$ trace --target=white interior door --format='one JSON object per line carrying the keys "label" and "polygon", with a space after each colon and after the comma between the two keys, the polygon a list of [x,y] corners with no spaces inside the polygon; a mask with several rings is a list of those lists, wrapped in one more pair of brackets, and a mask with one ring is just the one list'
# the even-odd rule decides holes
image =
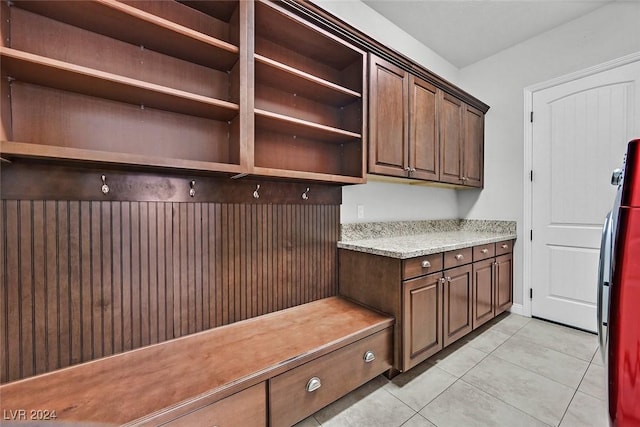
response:
{"label": "white interior door", "polygon": [[628,140],[640,136],[640,61],[532,93],[534,115],[532,143],[533,147],[532,221],[531,278],[533,293],[531,304],[532,315],[592,331],[596,331],[596,285],[601,231],[606,214],[612,207],[615,189],[610,183],[611,171],[621,164]]}

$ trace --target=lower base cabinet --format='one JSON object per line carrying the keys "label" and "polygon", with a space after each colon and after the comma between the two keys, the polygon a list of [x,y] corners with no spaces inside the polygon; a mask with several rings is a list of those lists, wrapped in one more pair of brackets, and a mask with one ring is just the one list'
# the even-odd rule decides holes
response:
{"label": "lower base cabinet", "polygon": [[207,427],[211,426],[222,427],[247,426],[258,427],[267,425],[267,406],[266,383],[262,382],[214,403],[192,412],[163,425],[174,427]]}
{"label": "lower base cabinet", "polygon": [[495,316],[505,311],[511,307],[513,302],[513,257],[512,252],[510,252],[496,257],[495,290]]}
{"label": "lower base cabinet", "polygon": [[473,279],[474,283],[473,294],[473,327],[474,329],[492,319],[495,315],[494,299],[495,289],[495,260],[492,258],[473,263]]}
{"label": "lower base cabinet", "polygon": [[470,264],[444,271],[443,314],[443,343],[445,347],[466,335],[473,329],[472,320],[472,287],[473,281],[472,266]]}
{"label": "lower base cabinet", "polygon": [[402,334],[405,338],[403,342],[403,365],[409,367],[413,366],[425,360],[443,348],[442,310],[443,302],[442,294],[444,285],[441,273],[436,273],[403,282],[403,297],[402,301],[403,309],[402,318],[407,320],[403,323],[403,330]]}
{"label": "lower base cabinet", "polygon": [[393,360],[393,330],[388,328],[284,373],[269,380],[269,391],[270,427],[288,427],[300,421],[382,373],[390,368]]}
{"label": "lower base cabinet", "polygon": [[512,306],[513,282],[512,241],[504,241],[403,260],[344,249],[339,250],[339,291],[341,295],[395,317],[396,321],[394,332],[394,364],[390,375],[410,369]]}

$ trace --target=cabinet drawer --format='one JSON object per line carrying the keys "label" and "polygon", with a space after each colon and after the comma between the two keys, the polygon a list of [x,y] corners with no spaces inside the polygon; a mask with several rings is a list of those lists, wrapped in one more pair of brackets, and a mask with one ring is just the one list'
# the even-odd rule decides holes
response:
{"label": "cabinet drawer", "polygon": [[[270,381],[269,394],[271,427],[291,426],[390,368],[392,361],[392,328],[388,328],[273,378]],[[376,358],[370,362],[365,361],[366,352],[372,352]]]}
{"label": "cabinet drawer", "polygon": [[407,259],[403,261],[403,279],[408,279],[440,271],[443,269],[443,253],[439,253],[413,258]]}
{"label": "cabinet drawer", "polygon": [[496,248],[496,256],[505,254],[510,253],[511,253],[513,249],[513,245],[514,241],[513,240],[509,240],[509,241],[498,242],[495,244]]}
{"label": "cabinet drawer", "polygon": [[266,392],[266,383],[262,382],[214,403],[192,412],[163,425],[174,427],[210,426],[229,427],[237,426],[258,427],[267,425]]}
{"label": "cabinet drawer", "polygon": [[490,243],[490,244],[474,246],[473,249],[473,262],[478,261],[493,257],[495,256],[495,243]]}
{"label": "cabinet drawer", "polygon": [[447,269],[467,264],[472,262],[472,254],[473,252],[472,248],[466,248],[462,249],[450,251],[444,253],[444,268]]}

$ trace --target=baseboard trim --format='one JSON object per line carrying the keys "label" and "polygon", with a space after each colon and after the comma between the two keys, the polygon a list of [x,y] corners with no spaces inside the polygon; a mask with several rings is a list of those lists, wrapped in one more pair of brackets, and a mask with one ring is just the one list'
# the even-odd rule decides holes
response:
{"label": "baseboard trim", "polygon": [[524,313],[524,306],[521,304],[516,304],[514,303],[509,310],[511,313],[529,317],[528,316],[528,315]]}

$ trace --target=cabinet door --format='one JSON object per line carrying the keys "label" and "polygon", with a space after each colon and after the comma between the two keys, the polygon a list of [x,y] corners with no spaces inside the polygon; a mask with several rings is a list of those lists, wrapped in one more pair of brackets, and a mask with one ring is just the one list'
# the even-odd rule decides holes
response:
{"label": "cabinet door", "polygon": [[441,320],[442,308],[442,293],[443,285],[441,281],[442,273],[438,273],[403,282],[403,315],[402,319],[403,355],[403,372],[423,361],[443,348]]}
{"label": "cabinet door", "polygon": [[463,157],[463,109],[464,105],[461,101],[447,94],[443,93],[440,104],[440,118],[439,122],[440,142],[440,181],[455,184],[461,184],[463,173],[462,167]]}
{"label": "cabinet door", "polygon": [[410,90],[409,99],[411,108],[410,113],[409,163],[411,178],[438,181],[440,157],[439,152],[438,129],[437,99],[439,91],[436,87],[416,77],[411,74],[409,85]]}
{"label": "cabinet door", "polygon": [[473,263],[473,293],[472,297],[473,319],[473,327],[474,329],[483,324],[494,317],[494,275],[495,271],[494,264],[494,257]]}
{"label": "cabinet door", "polygon": [[407,72],[380,58],[370,54],[369,139],[369,172],[378,174],[407,177],[408,159],[408,86],[409,76]]}
{"label": "cabinet door", "polygon": [[495,306],[495,313],[496,315],[503,312],[511,307],[513,299],[512,290],[513,281],[512,277],[513,271],[513,261],[512,252],[498,257],[496,259],[496,267]]}
{"label": "cabinet door", "polygon": [[464,127],[465,131],[464,136],[463,175],[463,184],[469,186],[482,188],[483,184],[484,144],[484,115],[481,111],[467,105],[465,105],[464,122]]}
{"label": "cabinet door", "polygon": [[472,264],[467,265],[444,271],[445,282],[443,292],[443,343],[445,347],[465,335],[472,330]]}

